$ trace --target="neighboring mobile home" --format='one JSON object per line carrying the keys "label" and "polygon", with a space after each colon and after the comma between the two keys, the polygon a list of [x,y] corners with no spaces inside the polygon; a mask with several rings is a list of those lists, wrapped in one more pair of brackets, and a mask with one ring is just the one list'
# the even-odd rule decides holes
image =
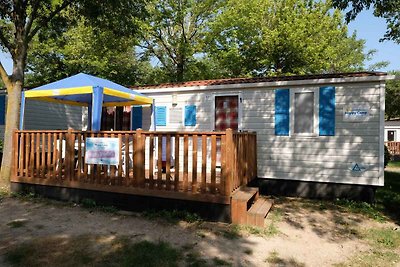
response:
{"label": "neighboring mobile home", "polygon": [[400,119],[394,119],[390,120],[386,120],[385,122],[385,126],[384,141],[387,142],[400,142]]}

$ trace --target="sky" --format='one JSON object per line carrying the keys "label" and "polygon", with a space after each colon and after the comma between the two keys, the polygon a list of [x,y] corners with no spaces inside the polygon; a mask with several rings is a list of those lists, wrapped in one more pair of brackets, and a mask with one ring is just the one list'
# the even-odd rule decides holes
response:
{"label": "sky", "polygon": [[[349,31],[349,35],[356,31],[358,39],[362,39],[366,40],[366,45],[365,52],[372,50],[378,50],[370,62],[366,62],[366,67],[374,63],[382,61],[387,61],[391,64],[379,71],[385,71],[400,70],[400,45],[390,41],[379,42],[379,39],[382,38],[386,31],[386,23],[384,19],[374,17],[370,9],[359,14],[355,20],[349,23],[348,27]],[[8,73],[11,73],[12,67],[12,62],[10,58],[7,54],[0,52],[0,60]]]}

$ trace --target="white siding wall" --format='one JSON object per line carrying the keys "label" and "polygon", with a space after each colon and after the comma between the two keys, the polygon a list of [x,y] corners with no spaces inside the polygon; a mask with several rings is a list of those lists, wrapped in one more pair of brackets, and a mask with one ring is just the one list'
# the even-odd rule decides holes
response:
{"label": "white siding wall", "polygon": [[[256,131],[258,143],[257,151],[258,155],[258,177],[263,178],[269,178],[340,183],[382,185],[383,181],[381,166],[380,143],[380,123],[380,115],[381,86],[379,82],[332,85],[336,87],[336,131],[335,136],[315,136],[311,137],[289,136],[275,136],[274,127],[274,115],[275,87],[258,88],[238,90],[213,90],[203,91],[177,92],[177,107],[181,107],[184,112],[184,105],[197,105],[197,125],[193,127],[185,127],[183,123],[179,125],[169,123],[169,110],[172,106],[172,93],[147,93],[151,97],[155,98],[156,106],[167,106],[167,127],[157,126],[157,130],[164,130],[205,131],[214,130],[214,96],[220,94],[238,94],[242,97],[241,110],[241,122],[242,130]],[[349,104],[368,104],[370,108],[370,116],[367,122],[343,122],[343,107]],[[143,111],[143,129],[150,130],[150,112]],[[368,168],[363,172],[357,173],[350,171],[353,163],[358,163]],[[290,89],[305,88],[305,86],[291,86]]]}

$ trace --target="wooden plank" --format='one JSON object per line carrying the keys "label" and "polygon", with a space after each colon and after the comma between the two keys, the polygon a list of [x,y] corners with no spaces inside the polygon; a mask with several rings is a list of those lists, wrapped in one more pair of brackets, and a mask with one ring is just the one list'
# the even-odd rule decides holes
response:
{"label": "wooden plank", "polygon": [[24,176],[26,175],[25,170],[25,152],[26,154],[25,145],[25,134],[23,133],[16,133],[21,136],[20,137],[21,142],[20,143],[20,150],[19,161],[20,159],[19,168],[19,174],[20,176]]}
{"label": "wooden plank", "polygon": [[197,178],[197,163],[198,159],[197,157],[198,135],[194,134],[192,137],[193,148],[192,149],[192,192],[197,192],[198,187]]}
{"label": "wooden plank", "polygon": [[139,128],[136,132],[136,139],[134,162],[136,176],[137,186],[140,187],[144,187],[145,185],[144,161],[144,146],[142,134],[142,130]]}
{"label": "wooden plank", "polygon": [[149,187],[152,189],[154,186],[154,134],[150,134],[149,143],[149,180]]}
{"label": "wooden plank", "polygon": [[122,167],[123,163],[122,152],[122,144],[123,144],[122,140],[122,136],[119,132],[118,136],[119,144],[119,157],[118,174],[117,183],[118,185],[122,185]]}
{"label": "wooden plank", "polygon": [[157,162],[157,188],[161,189],[162,187],[162,151],[162,141],[163,135],[159,135],[161,134],[157,135],[158,141],[158,147],[157,145],[158,150],[157,157],[158,157]]}
{"label": "wooden plank", "polygon": [[68,169],[69,179],[71,180],[75,180],[75,170],[74,172],[75,164],[75,135],[72,131],[71,129],[70,129],[67,134],[66,146],[67,150],[66,153],[67,151],[68,156],[66,155],[67,160],[68,158]]}
{"label": "wooden plank", "polygon": [[31,135],[30,133],[26,133],[26,142],[25,146],[26,146],[25,152],[26,150],[25,165],[25,173],[29,178],[30,174],[30,155]]}
{"label": "wooden plank", "polygon": [[225,181],[225,191],[224,195],[226,196],[230,196],[232,191],[233,191],[233,147],[233,134],[231,129],[227,129],[226,132],[226,136],[225,143],[226,141],[225,148],[226,146],[225,153],[225,171],[224,173],[226,178]]}
{"label": "wooden plank", "polygon": [[222,195],[202,194],[193,194],[190,192],[180,192],[161,190],[151,190],[147,188],[128,187],[122,186],[115,186],[111,187],[106,185],[98,184],[83,183],[78,181],[58,181],[46,179],[31,179],[23,177],[13,177],[12,180],[14,182],[23,183],[36,184],[61,187],[74,188],[97,191],[119,193],[123,194],[140,195],[147,196],[164,198],[169,199],[175,199],[197,201],[211,203],[230,204],[230,197],[220,196]]}
{"label": "wooden plank", "polygon": [[53,163],[52,167],[51,176],[52,178],[56,179],[57,175],[56,170],[57,172],[57,170],[58,154],[57,142],[57,138],[58,134],[56,133],[54,133],[53,136],[52,148],[53,158]]}
{"label": "wooden plank", "polygon": [[214,136],[211,136],[211,191],[212,193],[216,193],[216,156],[217,152],[216,139],[216,135],[212,135]]}
{"label": "wooden plank", "polygon": [[12,140],[13,157],[12,160],[12,168],[11,172],[13,176],[18,176],[18,163],[19,165],[18,154],[20,149],[19,148],[19,135],[17,132],[13,131]]}
{"label": "wooden plank", "polygon": [[45,133],[47,137],[47,154],[46,171],[46,176],[49,180],[51,177],[51,169],[52,164],[51,160],[52,160],[51,154],[52,146],[51,140],[52,138],[52,134],[50,133]]}
{"label": "wooden plank", "polygon": [[179,176],[180,178],[179,171],[180,173],[179,164],[180,163],[179,160],[180,138],[179,134],[176,134],[175,137],[175,162],[174,166],[175,170],[174,179],[174,189],[175,191],[179,191]]}
{"label": "wooden plank", "polygon": [[[110,183],[111,185],[115,185],[116,183],[116,166],[112,165],[110,167],[111,172],[110,170]],[[115,136],[113,132],[111,135],[111,138],[115,138]],[[99,164],[98,166],[100,166]]]}
{"label": "wooden plank", "polygon": [[222,135],[221,138],[220,154],[221,166],[221,175],[220,180],[219,193],[223,195],[226,195],[226,191],[225,189],[227,176],[226,178],[226,136]]}
{"label": "wooden plank", "polygon": [[35,149],[35,133],[32,133],[31,135],[30,142],[31,140],[30,151],[30,173],[31,177],[35,177],[34,171],[35,165],[34,167],[35,161],[35,153],[34,155]]}
{"label": "wooden plank", "polygon": [[125,175],[124,184],[125,186],[129,186],[131,185],[130,176],[130,170],[129,166],[130,162],[130,156],[129,141],[130,135],[125,133],[124,136],[124,142],[125,152],[124,150],[125,156],[125,169],[124,171]]}
{"label": "wooden plank", "polygon": [[183,182],[183,191],[186,192],[188,191],[188,157],[189,159],[188,150],[188,146],[189,148],[188,141],[188,136],[186,133],[184,136],[184,151],[183,155],[184,159]]}
{"label": "wooden plank", "polygon": [[77,138],[77,144],[78,148],[77,157],[77,178],[79,182],[81,180],[82,172],[82,134],[80,133],[78,133]]}
{"label": "wooden plank", "polygon": [[44,133],[41,134],[42,139],[41,154],[41,163],[40,167],[41,175],[42,178],[46,178],[46,169],[45,171],[46,165],[46,139],[45,141],[46,134]]}
{"label": "wooden plank", "polygon": [[206,192],[207,188],[206,173],[207,169],[207,135],[202,135],[202,165],[201,184],[201,190],[202,192]]}
{"label": "wooden plank", "polygon": [[62,180],[63,162],[62,154],[63,146],[62,148],[63,140],[63,133],[59,133],[58,144],[58,165],[57,176],[59,180]]}
{"label": "wooden plank", "polygon": [[82,153],[84,154],[82,156],[83,162],[82,161],[83,166],[83,178],[85,182],[87,182],[89,181],[88,168],[88,164],[85,163],[86,145],[87,133],[84,133],[83,136],[83,140],[84,148]]}
{"label": "wooden plank", "polygon": [[171,190],[171,152],[171,136],[172,135],[168,134],[166,136],[166,153],[165,151],[166,157],[166,190]]}
{"label": "wooden plank", "polygon": [[35,144],[36,155],[35,160],[35,176],[37,177],[41,177],[40,166],[41,155],[40,154],[40,141],[41,133],[36,133]]}

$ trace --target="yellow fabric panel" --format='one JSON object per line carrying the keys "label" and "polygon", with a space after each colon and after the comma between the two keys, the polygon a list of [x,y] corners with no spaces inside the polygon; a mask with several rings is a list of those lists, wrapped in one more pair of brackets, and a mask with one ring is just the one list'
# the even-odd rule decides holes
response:
{"label": "yellow fabric panel", "polygon": [[[123,98],[133,100],[135,100],[136,104],[151,104],[153,103],[153,99],[148,97],[141,96],[133,94],[134,93],[131,94],[108,88],[105,87],[103,93],[107,95]],[[116,103],[118,102],[113,102]]]}
{"label": "yellow fabric panel", "polygon": [[83,106],[88,106],[88,103],[77,102],[73,101],[66,100],[62,100],[49,97],[30,97],[32,100],[43,101],[55,103],[66,104],[66,105]]}
{"label": "yellow fabric panel", "polygon": [[47,97],[65,95],[73,95],[86,94],[90,94],[94,91],[93,90],[92,86],[86,86],[82,87],[69,88],[49,90],[51,89],[45,90],[39,90],[35,91],[33,90],[29,91],[25,91],[25,97],[28,98]]}

